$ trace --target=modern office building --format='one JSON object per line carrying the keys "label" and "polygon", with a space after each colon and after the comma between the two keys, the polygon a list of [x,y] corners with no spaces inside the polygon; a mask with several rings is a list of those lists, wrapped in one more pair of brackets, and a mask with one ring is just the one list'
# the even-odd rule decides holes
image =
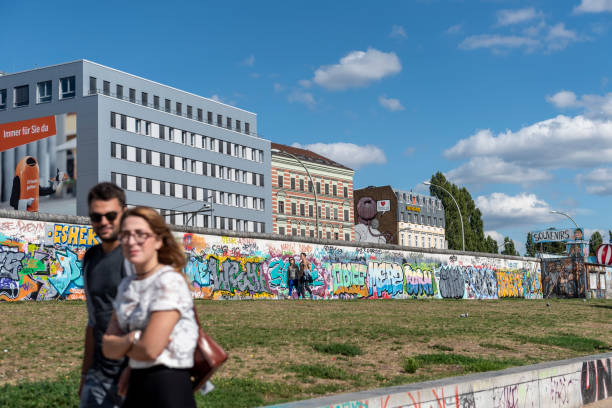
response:
{"label": "modern office building", "polygon": [[146,205],[156,208],[173,224],[270,233],[272,227],[270,142],[258,136],[256,114],[143,78],[84,60],[0,76],[0,134],[1,206],[43,211],[87,215],[87,192],[91,186],[101,181],[113,181],[127,190],[128,205]]}
{"label": "modern office building", "polygon": [[440,200],[436,198],[407,191],[394,189],[390,186],[372,186],[354,191],[355,212],[355,236],[357,242],[365,242],[384,243],[423,248],[447,248],[447,243],[445,239],[445,226],[444,209]]}
{"label": "modern office building", "polygon": [[430,248],[447,249],[447,242],[445,238],[445,222],[444,209],[441,202],[438,198],[414,193],[410,191],[394,190],[396,196],[398,201],[397,216],[399,237],[399,244],[405,246],[411,246],[423,248]]}
{"label": "modern office building", "polygon": [[353,181],[354,171],[349,168],[311,151],[275,143],[272,143],[272,198],[273,234],[316,237],[317,224],[320,238],[350,241],[354,240],[353,195]]}

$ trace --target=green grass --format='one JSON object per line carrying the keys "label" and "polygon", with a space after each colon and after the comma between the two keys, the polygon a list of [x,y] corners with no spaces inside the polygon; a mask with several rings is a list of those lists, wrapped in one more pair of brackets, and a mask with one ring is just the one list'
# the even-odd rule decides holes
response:
{"label": "green grass", "polygon": [[36,408],[59,407],[79,407],[79,401],[77,392],[80,379],[79,371],[74,371],[68,374],[49,381],[22,382],[16,385],[12,385],[6,384],[0,387],[0,407],[7,408]]}
{"label": "green grass", "polygon": [[325,344],[317,343],[312,346],[314,350],[323,353],[335,355],[342,355],[351,357],[353,356],[362,355],[363,353],[362,349],[358,346],[353,344],[345,343],[329,343]]}
{"label": "green grass", "polygon": [[305,364],[303,365],[293,365],[288,367],[288,370],[297,373],[299,376],[304,378],[311,377],[323,379],[327,379],[348,380],[354,378],[341,368],[330,365],[318,364]]}
{"label": "green grass", "polygon": [[474,357],[451,353],[436,353],[434,354],[421,354],[404,359],[404,366],[409,365],[412,369],[416,363],[415,371],[405,371],[410,372],[414,372],[418,369],[430,365],[443,365],[460,366],[464,372],[472,373],[479,372],[499,370],[512,366],[521,365],[526,361],[513,358],[505,359]]}
{"label": "green grass", "polygon": [[522,342],[546,345],[555,346],[579,352],[591,352],[595,353],[609,350],[611,349],[610,345],[602,341],[595,339],[567,333],[566,334],[554,335],[540,337],[519,335],[515,337]]}
{"label": "green grass", "polygon": [[430,347],[432,348],[441,351],[453,351],[453,348],[445,345],[439,344],[435,344]]}

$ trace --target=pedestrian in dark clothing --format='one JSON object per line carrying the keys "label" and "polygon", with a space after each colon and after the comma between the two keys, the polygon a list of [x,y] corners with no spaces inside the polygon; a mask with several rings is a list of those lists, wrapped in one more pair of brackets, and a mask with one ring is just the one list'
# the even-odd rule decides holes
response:
{"label": "pedestrian in dark clothing", "polygon": [[311,300],[313,298],[313,294],[310,286],[313,282],[312,273],[312,267],[310,262],[306,258],[306,254],[301,252],[301,260],[299,265],[301,277],[301,289],[302,295],[305,299],[305,291],[309,292]]}
{"label": "pedestrian in dark clothing", "polygon": [[287,283],[289,290],[289,297],[291,298],[292,293],[294,289],[298,291],[298,298],[299,296],[299,268],[297,264],[296,266],[295,260],[292,256],[289,260],[289,265],[287,271],[287,277],[288,283]]}
{"label": "pedestrian in dark clothing", "polygon": [[102,339],[113,313],[113,304],[119,283],[130,271],[125,264],[118,237],[121,217],[126,205],[125,192],[113,183],[99,183],[91,189],[88,196],[89,212],[93,230],[102,243],[92,247],[85,253],[83,260],[83,274],[88,316],[85,338],[85,349],[82,366],[79,392],[81,408],[111,408],[120,406],[122,401],[117,394],[117,386],[121,372],[126,365],[126,361],[108,359],[102,353]]}

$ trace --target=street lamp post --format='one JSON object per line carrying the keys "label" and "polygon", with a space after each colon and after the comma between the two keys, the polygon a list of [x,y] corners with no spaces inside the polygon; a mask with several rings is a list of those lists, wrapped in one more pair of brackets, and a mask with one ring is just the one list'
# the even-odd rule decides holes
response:
{"label": "street lamp post", "polygon": [[448,193],[450,197],[451,197],[457,208],[459,213],[461,225],[462,239],[462,246],[464,252],[465,250],[465,245],[464,228],[463,224],[462,215],[459,207],[457,202],[451,193],[443,187],[439,185],[428,182],[424,182],[425,185],[437,187]]}
{"label": "street lamp post", "polygon": [[291,153],[277,149],[271,149],[271,153],[283,154],[291,157],[295,159],[304,169],[309,178],[311,183],[315,201],[315,207],[316,231],[317,239],[321,238],[320,237],[319,224],[319,217],[318,213],[319,209],[318,203],[318,199],[316,191],[316,187],[313,179],[309,171],[302,161],[295,155]]}
{"label": "street lamp post", "polygon": [[559,214],[564,216],[570,219],[574,224],[576,228],[576,229],[580,229],[579,228],[577,224],[573,218],[566,213],[560,211],[554,210],[553,210],[549,212],[553,214]]}

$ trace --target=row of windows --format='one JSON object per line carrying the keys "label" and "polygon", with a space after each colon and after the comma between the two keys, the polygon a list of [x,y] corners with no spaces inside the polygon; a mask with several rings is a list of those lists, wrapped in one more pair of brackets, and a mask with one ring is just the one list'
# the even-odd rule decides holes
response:
{"label": "row of windows", "polygon": [[[287,231],[285,231],[285,227],[278,227],[278,235],[288,235],[306,237],[306,230],[303,228],[299,229],[295,227],[291,228],[287,228]],[[340,232],[333,232],[333,240],[340,240]],[[325,235],[327,239],[332,239],[332,232],[327,230]],[[350,241],[350,233],[344,233],[344,241]],[[315,237],[315,231],[311,228],[308,233],[309,237]],[[319,238],[323,237],[322,231],[319,231]]]}
{"label": "row of windows", "polygon": [[410,193],[406,193],[396,192],[395,194],[399,200],[409,204],[428,206],[431,208],[442,209],[441,201],[437,199],[432,198]]}
{"label": "row of windows", "polygon": [[[314,217],[314,205],[308,205],[308,212],[306,213],[306,204],[299,204],[299,215],[303,217]],[[325,207],[325,219],[332,219],[332,211],[333,213],[333,219],[338,221],[338,208],[333,208],[333,210],[329,207]],[[290,214],[294,216],[298,216],[298,204],[294,202],[291,205],[291,210]],[[285,206],[283,201],[278,201],[278,214],[285,214]],[[348,209],[344,209],[344,222],[350,222],[350,212]],[[318,208],[318,217],[323,219],[322,208],[320,205]]]}
{"label": "row of windows", "polygon": [[264,159],[264,154],[263,150],[253,148],[230,142],[217,139],[191,132],[186,131],[124,115],[119,113],[111,112],[110,121],[111,127],[146,136],[150,136],[156,138],[216,152],[240,158],[263,163]]}
{"label": "row of windows", "polygon": [[[74,98],[76,94],[75,89],[75,78],[74,76],[59,78],[59,89],[58,100]],[[24,107],[30,105],[30,85],[25,85],[15,86],[13,89],[13,107]],[[45,80],[47,81],[38,82],[36,86],[36,104],[51,102],[53,97],[52,92],[52,80]],[[7,89],[0,89],[0,110],[5,110],[7,107]]]}
{"label": "row of windows", "polygon": [[[331,196],[336,197],[338,196],[338,186],[332,183],[331,188]],[[277,184],[280,189],[284,187],[284,175],[278,175]],[[298,190],[296,180],[297,179],[292,177],[290,180],[290,188],[293,190]],[[299,191],[305,191],[305,179],[299,179]],[[322,190],[322,185],[320,181],[316,181],[316,190],[317,194],[321,194]],[[325,195],[330,195],[330,184],[326,183],[323,185],[324,189]],[[348,199],[349,193],[348,186],[343,186],[343,197]],[[311,181],[308,181],[308,192],[313,192],[313,186]]]}
{"label": "row of windows", "polygon": [[433,217],[433,224],[432,221],[432,216],[428,216],[415,214],[404,212],[401,214],[403,222],[409,223],[414,223],[424,225],[428,225],[438,227],[442,227],[442,218]]}
{"label": "row of windows", "polygon": [[433,237],[430,235],[421,235],[415,234],[414,239],[414,246],[413,243],[412,235],[408,233],[408,239],[405,243],[405,238],[403,234],[401,236],[401,246],[406,246],[404,245],[410,246],[426,248],[435,248],[444,249],[444,244],[443,238],[439,237]]}
{"label": "row of windows", "polygon": [[250,184],[262,187],[264,186],[264,175],[247,171],[227,167],[164,153],[142,148],[111,142],[111,157],[124,160],[192,173],[195,174],[219,178],[231,181]]}
{"label": "row of windows", "polygon": [[[119,84],[115,84],[115,92],[111,94],[111,85],[109,81],[103,80],[102,94],[128,100],[133,103],[137,103],[146,106],[151,107],[158,110],[162,110],[160,97],[154,94],[151,102],[149,98],[148,92],[140,92],[140,99],[137,99],[137,90],[129,87],[127,99],[124,93],[124,87]],[[193,106],[187,104],[185,110],[183,110],[183,103],[175,101],[174,108],[172,110],[172,100],[164,98],[163,110],[168,113],[172,113],[180,116],[184,116],[190,119],[196,119],[202,123],[204,120],[202,108],[197,108],[195,117]],[[239,132],[244,131],[245,134],[251,134],[250,123],[246,122],[242,123],[241,120],[232,119],[231,117],[226,117],[224,123],[222,114],[216,114],[216,125],[222,127]],[[97,78],[89,76],[89,93],[94,94],[99,93]],[[213,112],[207,110],[207,114],[206,123],[213,125]]]}
{"label": "row of windows", "polygon": [[135,191],[153,194],[192,200],[217,204],[264,211],[265,203],[263,198],[254,197],[233,193],[225,192],[197,187],[136,176],[112,172],[112,181],[121,187],[129,191]]}
{"label": "row of windows", "polygon": [[265,223],[240,219],[236,219],[228,217],[213,216],[204,214],[194,214],[178,212],[174,210],[156,209],[165,219],[168,223],[176,225],[186,225],[207,228],[214,228],[218,229],[251,232],[256,232],[265,233]]}

